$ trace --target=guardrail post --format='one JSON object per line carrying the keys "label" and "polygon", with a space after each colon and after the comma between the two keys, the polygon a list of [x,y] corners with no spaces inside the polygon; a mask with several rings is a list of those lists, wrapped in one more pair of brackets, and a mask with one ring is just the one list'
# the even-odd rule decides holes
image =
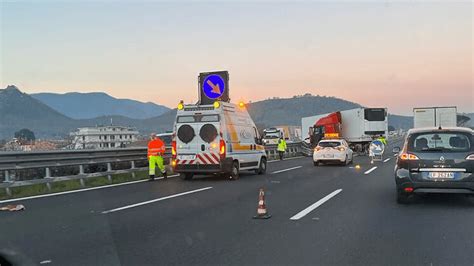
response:
{"label": "guardrail post", "polygon": [[51,174],[50,169],[51,168],[47,167],[45,169],[45,178],[51,178]]}
{"label": "guardrail post", "polygon": [[112,167],[110,162],[108,163],[107,164],[107,172],[111,172],[112,171]]}
{"label": "guardrail post", "polygon": [[79,174],[82,175],[84,174],[84,166],[83,165],[79,165]]}
{"label": "guardrail post", "polygon": [[131,169],[135,169],[135,161],[131,161]]}
{"label": "guardrail post", "polygon": [[5,170],[5,182],[10,182],[10,178],[9,171],[7,170]]}

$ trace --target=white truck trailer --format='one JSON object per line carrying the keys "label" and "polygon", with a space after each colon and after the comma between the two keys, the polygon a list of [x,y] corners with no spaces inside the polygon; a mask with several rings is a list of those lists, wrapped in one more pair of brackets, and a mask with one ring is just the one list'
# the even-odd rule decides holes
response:
{"label": "white truck trailer", "polygon": [[431,127],[457,127],[457,107],[426,107],[424,108],[413,108],[414,122],[414,128]]}
{"label": "white truck trailer", "polygon": [[[358,108],[349,110],[340,111],[340,121],[338,121],[339,125],[335,125],[334,119],[325,119],[331,116],[334,118],[335,113],[330,113],[302,118],[302,130],[303,140],[312,146],[315,146],[320,139],[329,134],[333,136],[335,134],[345,139],[355,151],[366,151],[370,142],[371,142],[374,137],[381,135],[388,136],[388,127],[387,108]],[[326,123],[325,120],[330,122]]]}

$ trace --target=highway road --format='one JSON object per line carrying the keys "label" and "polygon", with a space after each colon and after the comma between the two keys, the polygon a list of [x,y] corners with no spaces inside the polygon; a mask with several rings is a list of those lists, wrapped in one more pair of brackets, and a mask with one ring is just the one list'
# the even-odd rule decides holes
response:
{"label": "highway road", "polygon": [[[24,212],[0,212],[0,252],[13,254],[14,259],[24,264],[41,265],[433,265],[474,265],[474,199],[456,195],[435,195],[421,198],[411,205],[398,205],[395,200],[395,186],[393,178],[394,158],[388,153],[389,160],[371,165],[367,157],[356,157],[354,165],[314,167],[310,158],[299,158],[269,163],[267,175],[243,174],[238,182],[219,178],[205,177],[186,182],[177,177],[153,182],[145,182],[72,194],[17,201],[27,207]],[[265,188],[267,209],[273,217],[267,220],[251,219],[256,214],[258,191],[261,187]]]}

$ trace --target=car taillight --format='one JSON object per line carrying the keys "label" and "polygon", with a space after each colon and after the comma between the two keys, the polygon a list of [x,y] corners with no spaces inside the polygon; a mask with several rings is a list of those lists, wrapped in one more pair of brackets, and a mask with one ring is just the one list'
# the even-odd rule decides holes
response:
{"label": "car taillight", "polygon": [[226,145],[225,141],[221,139],[219,143],[219,154],[221,158],[221,159],[226,157]]}
{"label": "car taillight", "polygon": [[172,141],[172,149],[171,154],[172,152],[172,158],[176,158],[177,153],[176,150],[176,141]]}
{"label": "car taillight", "polygon": [[400,159],[403,160],[419,160],[419,159],[416,155],[408,153],[403,153],[400,155]]}
{"label": "car taillight", "polygon": [[467,156],[466,159],[467,160],[474,160],[474,154],[471,154]]}

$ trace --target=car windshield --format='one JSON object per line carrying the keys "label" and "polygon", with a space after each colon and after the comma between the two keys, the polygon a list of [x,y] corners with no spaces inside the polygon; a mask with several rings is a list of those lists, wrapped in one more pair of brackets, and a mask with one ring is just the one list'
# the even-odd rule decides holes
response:
{"label": "car windshield", "polygon": [[408,143],[408,151],[425,152],[466,152],[470,150],[472,145],[471,140],[468,134],[459,132],[432,132],[428,133],[424,133],[413,135],[410,139]]}
{"label": "car windshield", "polygon": [[323,141],[319,142],[318,146],[323,147],[337,147],[342,145],[342,143],[338,141]]}

